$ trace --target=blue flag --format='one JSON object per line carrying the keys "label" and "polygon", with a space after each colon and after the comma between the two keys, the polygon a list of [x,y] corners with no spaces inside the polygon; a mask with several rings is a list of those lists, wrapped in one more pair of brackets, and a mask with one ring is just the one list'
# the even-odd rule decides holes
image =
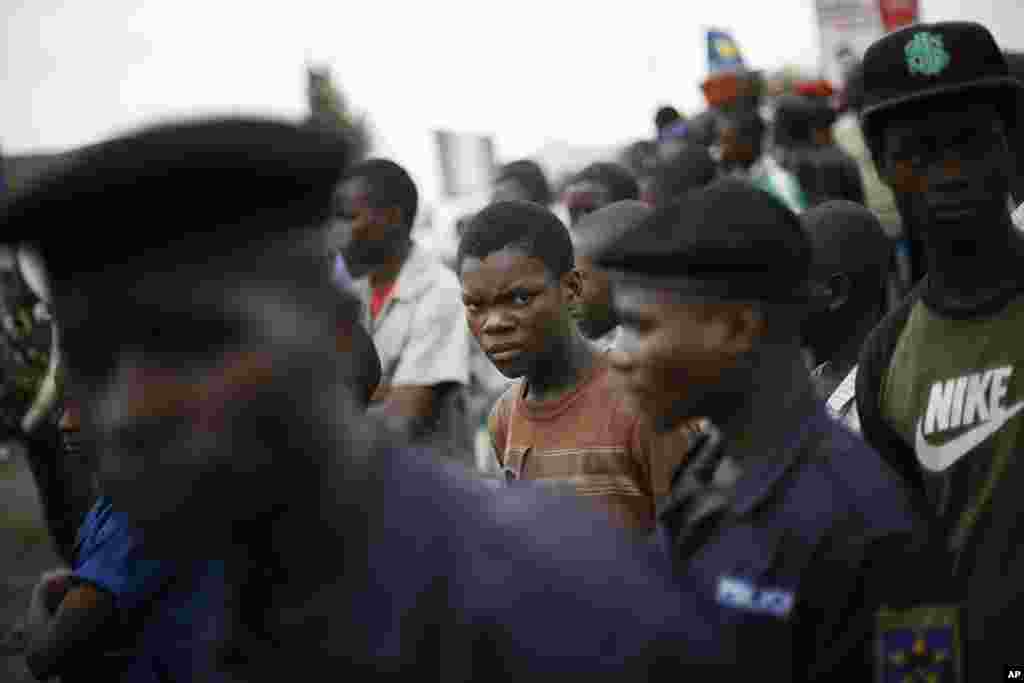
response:
{"label": "blue flag", "polygon": [[729,33],[716,29],[710,29],[706,32],[708,53],[708,67],[710,75],[726,71],[741,71],[746,68],[738,46]]}

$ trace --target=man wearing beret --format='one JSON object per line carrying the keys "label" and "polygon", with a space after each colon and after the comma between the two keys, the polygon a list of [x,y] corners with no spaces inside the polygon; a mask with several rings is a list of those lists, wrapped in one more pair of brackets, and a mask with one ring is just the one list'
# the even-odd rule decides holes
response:
{"label": "man wearing beret", "polygon": [[[393,673],[417,680],[511,680],[571,674],[631,680],[725,677],[736,656],[711,601],[683,580],[680,591],[648,556],[575,502],[526,489],[498,497],[422,452],[398,444],[354,408],[348,386],[356,359],[338,353],[337,330],[358,323],[355,307],[344,315],[325,267],[310,267],[322,250],[322,224],[347,156],[345,144],[280,122],[232,119],[160,126],[102,143],[79,156],[74,165],[8,205],[2,217],[5,241],[37,244],[52,276],[57,316],[65,333],[69,379],[83,406],[82,430],[100,441],[99,478],[105,494],[145,536],[150,549],[172,558],[224,558],[228,592],[228,624],[194,623],[205,639],[221,643],[220,665],[238,680],[277,681],[293,678],[297,670],[326,671],[337,677]],[[62,230],[70,218],[122,225],[169,193],[191,200],[165,206],[142,230],[124,231],[118,241],[99,244],[89,234]],[[176,623],[185,612],[173,609],[166,617]],[[175,642],[160,642],[184,659]]]}
{"label": "man wearing beret", "polygon": [[921,233],[927,274],[911,295],[874,330],[861,351],[856,396],[863,434],[928,504],[934,518],[934,540],[943,546],[952,568],[944,578],[954,602],[942,620],[957,627],[963,636],[966,680],[979,681],[1005,675],[1003,667],[1020,657],[1020,632],[1024,622],[1024,565],[1021,491],[1024,486],[1024,462],[1019,462],[1024,438],[1024,344],[1024,238],[1011,219],[1011,184],[1024,85],[1009,76],[1004,56],[985,27],[965,21],[915,25],[884,37],[866,51],[863,66],[864,106],[861,123],[879,171]]}
{"label": "man wearing beret", "polygon": [[880,606],[913,598],[901,559],[904,547],[915,543],[920,527],[902,482],[875,453],[831,418],[815,391],[801,353],[799,329],[807,294],[811,247],[796,215],[770,194],[738,179],[725,179],[689,193],[678,203],[658,210],[632,232],[593,255],[597,264],[611,272],[622,333],[610,361],[630,401],[666,432],[690,417],[706,416],[712,423],[674,474],[671,493],[658,512],[660,542],[678,573],[696,573],[701,592],[716,600],[745,657],[778,667],[779,680],[830,680],[840,672],[851,680],[870,680],[872,635]]}

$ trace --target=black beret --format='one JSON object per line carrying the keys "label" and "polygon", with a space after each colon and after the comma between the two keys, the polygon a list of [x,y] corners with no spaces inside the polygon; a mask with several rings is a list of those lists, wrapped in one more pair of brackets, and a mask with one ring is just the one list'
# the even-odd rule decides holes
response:
{"label": "black beret", "polygon": [[339,138],[282,122],[261,119],[229,118],[152,126],[78,151],[72,163],[8,201],[0,215],[4,243],[33,243],[41,252],[58,297],[62,291],[74,290],[78,296],[107,296],[112,286],[130,290],[133,279],[152,271],[172,270],[181,265],[221,261],[236,251],[316,224],[326,216],[333,190],[348,161],[347,145]]}
{"label": "black beret", "polygon": [[613,277],[653,289],[667,290],[706,299],[778,302],[805,302],[812,248],[797,216],[772,195],[743,180],[724,179],[689,192],[676,202],[657,210],[633,230],[594,254],[595,264],[609,271]]}

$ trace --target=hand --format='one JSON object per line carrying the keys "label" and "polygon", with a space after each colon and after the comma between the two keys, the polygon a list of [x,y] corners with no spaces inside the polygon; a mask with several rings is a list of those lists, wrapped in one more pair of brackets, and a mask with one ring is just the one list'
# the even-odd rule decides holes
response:
{"label": "hand", "polygon": [[72,573],[69,569],[61,568],[46,572],[41,576],[40,580],[33,589],[24,628],[29,642],[44,636],[52,619],[68,590]]}

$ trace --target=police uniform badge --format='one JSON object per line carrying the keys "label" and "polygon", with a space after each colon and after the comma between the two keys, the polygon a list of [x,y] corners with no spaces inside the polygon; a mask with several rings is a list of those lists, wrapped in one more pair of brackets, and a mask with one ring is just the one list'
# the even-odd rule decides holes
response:
{"label": "police uniform badge", "polygon": [[962,681],[962,663],[957,608],[950,606],[925,606],[910,609],[894,610],[883,608],[876,616],[875,666],[877,683],[949,683]]}

